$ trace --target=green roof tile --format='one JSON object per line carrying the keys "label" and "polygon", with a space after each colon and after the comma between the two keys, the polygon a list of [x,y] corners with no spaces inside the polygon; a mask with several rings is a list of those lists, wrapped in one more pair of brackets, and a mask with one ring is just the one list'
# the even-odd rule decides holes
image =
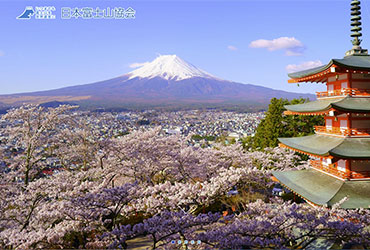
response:
{"label": "green roof tile", "polygon": [[344,158],[370,159],[370,138],[343,137],[338,137],[323,135],[314,134],[314,135],[300,137],[286,138],[278,138],[280,142],[292,148],[308,153],[321,156],[330,156],[328,155]]}
{"label": "green roof tile", "polygon": [[345,197],[349,198],[345,202],[341,204],[342,208],[352,209],[357,208],[370,208],[370,181],[343,181],[336,178],[313,169],[305,169],[307,170],[289,171],[274,171],[273,174],[281,183],[289,189],[297,193],[306,199],[318,205],[328,206],[332,206],[340,201]]}
{"label": "green roof tile", "polygon": [[346,97],[342,97],[340,98],[331,98],[319,100],[316,100],[314,101],[301,104],[291,105],[286,105],[284,106],[287,110],[295,112],[316,112],[328,110],[331,106],[331,104],[342,100]]}
{"label": "green roof tile", "polygon": [[292,105],[285,105],[284,107],[288,110],[294,112],[298,112],[305,113],[325,111],[331,109],[329,108],[334,108],[341,111],[347,112],[370,112],[370,98],[360,98],[352,97],[346,96],[348,97],[334,98],[330,98],[322,99],[302,104]]}
{"label": "green roof tile", "polygon": [[335,65],[341,66],[345,68],[359,70],[370,70],[370,55],[351,55],[353,56],[349,56],[342,58],[344,59],[333,59],[326,65],[321,66],[310,69],[292,73],[288,74],[289,77],[294,78],[299,78],[309,76],[320,72],[329,68],[334,64]]}
{"label": "green roof tile", "polygon": [[[341,144],[334,148],[329,151],[330,155],[346,158],[370,158],[370,138],[346,138]],[[370,167],[369,170],[370,172]]]}
{"label": "green roof tile", "polygon": [[329,155],[329,151],[334,148],[341,144],[345,138],[319,135],[313,135],[300,137],[286,138],[278,138],[280,142],[288,146],[302,151],[308,153],[323,156],[327,156]]}
{"label": "green roof tile", "polygon": [[338,110],[344,111],[355,112],[370,112],[370,98],[364,98],[358,97],[360,98],[351,97],[347,97],[337,102],[333,102],[332,105],[332,107]]}

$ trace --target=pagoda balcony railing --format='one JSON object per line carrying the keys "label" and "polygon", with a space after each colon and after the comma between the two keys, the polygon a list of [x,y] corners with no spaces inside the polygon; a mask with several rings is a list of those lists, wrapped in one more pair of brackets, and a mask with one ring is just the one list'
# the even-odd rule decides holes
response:
{"label": "pagoda balcony railing", "polygon": [[321,170],[325,172],[339,177],[343,179],[355,179],[370,178],[370,171],[346,171],[346,172],[338,170],[335,164],[331,164],[327,165],[323,164],[322,161],[318,160],[311,160],[310,163],[311,166],[316,169]]}
{"label": "pagoda balcony railing", "polygon": [[318,133],[323,133],[339,135],[344,136],[370,136],[370,129],[354,128],[333,127],[319,126],[314,126],[315,128],[315,132]]}
{"label": "pagoda balcony railing", "polygon": [[354,178],[358,179],[359,178],[370,178],[370,171],[352,171],[351,173],[351,177]]}
{"label": "pagoda balcony railing", "polygon": [[316,169],[321,170],[328,173],[339,177],[343,179],[348,179],[350,178],[350,174],[349,172],[345,172],[338,170],[336,166],[333,164],[325,165],[319,160],[311,160],[310,163],[311,166]]}
{"label": "pagoda balcony railing", "polygon": [[366,89],[350,88],[345,88],[341,89],[338,89],[330,91],[316,92],[317,98],[329,97],[336,96],[348,96],[346,95],[355,96],[370,96],[370,89]]}

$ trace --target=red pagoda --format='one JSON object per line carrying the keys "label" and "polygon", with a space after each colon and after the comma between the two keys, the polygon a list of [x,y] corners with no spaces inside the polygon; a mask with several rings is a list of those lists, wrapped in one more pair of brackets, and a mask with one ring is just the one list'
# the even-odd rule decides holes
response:
{"label": "red pagoda", "polygon": [[312,168],[296,171],[274,172],[274,176],[287,188],[311,204],[329,207],[344,199],[345,201],[341,203],[341,208],[370,208],[370,57],[367,50],[361,48],[361,22],[360,1],[355,0],[351,1],[351,33],[353,48],[347,51],[343,59],[332,59],[327,65],[290,74],[288,83],[312,82],[325,83],[328,91],[322,92],[317,92],[317,100],[302,104],[285,106],[285,115],[323,115],[325,119],[325,126],[315,126],[315,135],[291,138],[279,138],[280,146],[311,156],[310,164]]}

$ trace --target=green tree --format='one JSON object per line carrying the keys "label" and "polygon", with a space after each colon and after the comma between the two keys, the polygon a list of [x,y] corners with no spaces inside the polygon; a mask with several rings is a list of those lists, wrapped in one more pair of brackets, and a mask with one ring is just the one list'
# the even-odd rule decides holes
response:
{"label": "green tree", "polygon": [[267,147],[275,147],[279,145],[278,137],[293,137],[309,135],[314,133],[314,125],[324,125],[324,120],[322,116],[291,115],[285,115],[282,113],[286,110],[283,105],[296,104],[301,104],[307,102],[309,99],[294,99],[290,101],[283,99],[272,98],[265,116],[257,128],[255,136],[244,138],[242,142],[245,148],[259,149],[263,149]]}

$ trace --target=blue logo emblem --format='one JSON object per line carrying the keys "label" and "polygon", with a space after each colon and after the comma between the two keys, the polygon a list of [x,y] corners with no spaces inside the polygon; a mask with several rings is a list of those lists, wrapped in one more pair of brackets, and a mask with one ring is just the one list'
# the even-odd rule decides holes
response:
{"label": "blue logo emblem", "polygon": [[27,6],[22,14],[15,19],[19,19],[23,20],[28,19],[28,20],[33,18],[38,19],[56,19],[56,17],[53,12],[57,10],[56,9],[55,6],[37,6],[33,7],[31,6]]}
{"label": "blue logo emblem", "polygon": [[15,19],[31,19],[31,18],[34,14],[34,10],[32,6],[27,6],[22,14]]}

